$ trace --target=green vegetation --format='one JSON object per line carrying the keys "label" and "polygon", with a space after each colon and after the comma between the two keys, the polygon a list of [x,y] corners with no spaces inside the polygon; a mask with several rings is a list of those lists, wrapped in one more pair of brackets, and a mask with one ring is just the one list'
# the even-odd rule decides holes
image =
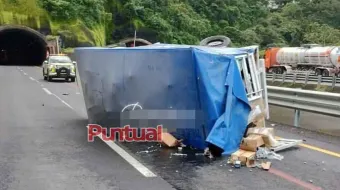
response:
{"label": "green vegetation", "polygon": [[[0,24],[13,23],[27,25],[34,28],[49,27],[54,35],[60,34],[65,40],[65,47],[72,47],[82,45],[93,45],[102,46],[106,44],[116,42],[123,38],[133,37],[136,29],[138,37],[146,39],[153,42],[197,44],[201,40],[206,37],[219,34],[226,35],[231,38],[233,46],[259,44],[263,48],[270,46],[299,46],[305,43],[318,43],[324,45],[340,45],[340,0],[295,0],[295,4],[292,0],[203,0],[0,0]],[[275,2],[278,7],[269,6],[270,2]]]}

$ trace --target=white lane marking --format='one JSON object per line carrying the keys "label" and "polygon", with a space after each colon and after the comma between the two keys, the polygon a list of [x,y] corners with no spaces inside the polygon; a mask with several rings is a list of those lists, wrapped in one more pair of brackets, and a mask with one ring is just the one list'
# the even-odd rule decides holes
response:
{"label": "white lane marking", "polygon": [[31,77],[30,78],[29,76],[30,80],[35,81],[35,79]]}
{"label": "white lane marking", "polygon": [[[100,135],[97,136],[103,141],[112,149],[116,152],[130,164],[142,174],[146,177],[157,177],[156,175],[141,163],[133,157],[123,149],[119,146],[113,141],[111,141],[103,140],[102,136]],[[88,129],[88,126],[87,127]]]}
{"label": "white lane marking", "polygon": [[23,74],[26,75],[28,74],[24,72]]}
{"label": "white lane marking", "polygon": [[43,89],[48,95],[52,95],[52,94],[47,88],[43,88]]}
{"label": "white lane marking", "polygon": [[64,104],[70,108],[70,109],[74,110],[74,108],[67,103],[59,97],[56,95],[52,93],[52,95],[53,95],[58,99]]}
{"label": "white lane marking", "polygon": [[[141,163],[133,157],[123,149],[116,144],[115,142],[111,141],[107,141],[103,140],[101,136],[99,136],[100,139],[104,141],[107,145],[117,153],[123,158],[131,165],[143,175],[146,177],[157,177],[157,175],[156,175]],[[45,88],[43,88],[46,92],[46,90],[53,95],[63,103],[67,106],[73,110],[75,109],[72,107],[59,97],[56,95],[52,93]],[[88,129],[88,126],[87,127]]]}

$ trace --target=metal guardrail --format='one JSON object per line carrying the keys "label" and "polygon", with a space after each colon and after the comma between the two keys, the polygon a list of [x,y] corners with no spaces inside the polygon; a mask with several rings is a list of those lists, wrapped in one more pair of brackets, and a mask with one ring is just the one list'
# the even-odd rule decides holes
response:
{"label": "metal guardrail", "polygon": [[266,77],[267,81],[270,80],[272,80],[272,82],[278,81],[285,82],[302,83],[306,84],[311,83],[315,83],[319,85],[323,83],[333,87],[333,88],[337,85],[335,84],[340,84],[340,77],[332,76],[327,76],[329,77],[318,75],[320,76],[313,75],[306,73],[286,74],[279,74],[267,73]]}
{"label": "metal guardrail", "polygon": [[300,111],[305,111],[325,115],[336,117],[340,117],[340,94],[326,92],[322,92],[307,90],[289,88],[285,88],[272,86],[267,86],[269,104],[272,105],[293,109],[295,110],[294,122],[294,126],[297,127],[299,126],[300,115]]}

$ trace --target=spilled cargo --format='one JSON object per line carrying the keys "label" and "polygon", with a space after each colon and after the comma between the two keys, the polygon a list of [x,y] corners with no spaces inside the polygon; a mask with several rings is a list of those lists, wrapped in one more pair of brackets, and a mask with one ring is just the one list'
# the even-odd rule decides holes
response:
{"label": "spilled cargo", "polygon": [[[259,99],[264,100],[261,109],[268,109],[265,86],[265,77],[261,75],[261,67],[259,63],[257,47],[237,48],[223,48],[166,44],[154,44],[152,45],[130,48],[76,48],[75,53],[77,63],[78,79],[83,92],[89,123],[93,123],[108,127],[121,127],[127,125],[134,127],[154,127],[161,125],[170,133],[178,139],[183,139],[183,143],[198,149],[204,149],[210,144],[222,149],[223,153],[229,155],[238,150],[247,128],[249,116],[254,105]],[[261,108],[257,104],[255,108]]]}

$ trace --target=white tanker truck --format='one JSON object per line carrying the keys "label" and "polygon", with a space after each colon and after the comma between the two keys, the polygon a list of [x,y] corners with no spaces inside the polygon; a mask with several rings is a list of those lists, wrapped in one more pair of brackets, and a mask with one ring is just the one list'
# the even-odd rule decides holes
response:
{"label": "white tanker truck", "polygon": [[316,44],[308,44],[301,47],[288,47],[278,48],[276,47],[272,48],[268,48],[265,52],[265,60],[267,72],[271,73],[271,72],[280,74],[287,73],[291,73],[297,70],[299,71],[312,72],[318,75],[329,76],[334,74],[338,76],[340,73],[340,47],[334,46],[327,46],[323,47]]}

